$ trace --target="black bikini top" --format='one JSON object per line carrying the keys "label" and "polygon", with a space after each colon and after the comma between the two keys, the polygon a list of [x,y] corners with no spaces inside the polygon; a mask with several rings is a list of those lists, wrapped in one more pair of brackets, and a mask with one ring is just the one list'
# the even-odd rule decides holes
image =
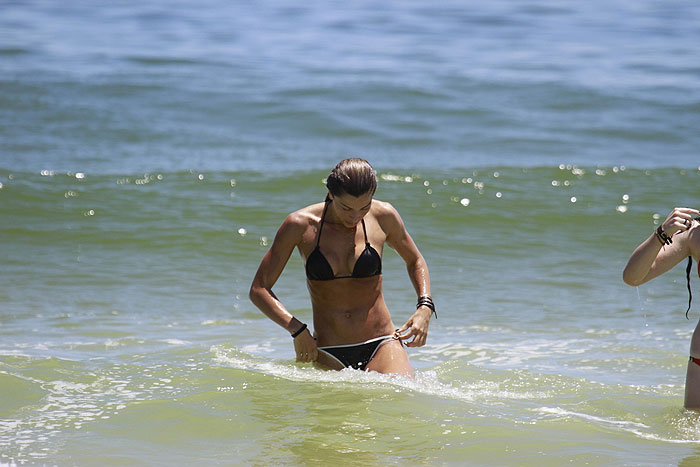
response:
{"label": "black bikini top", "polygon": [[365,247],[356,261],[351,275],[339,276],[335,276],[331,266],[321,251],[319,245],[323,226],[328,205],[332,201],[327,201],[323,211],[320,223],[316,246],[307,259],[305,267],[307,279],[312,280],[331,280],[345,278],[362,278],[375,276],[381,274],[382,263],[381,258],[377,251],[372,247],[368,241],[364,219],[362,219],[362,224],[365,240]]}

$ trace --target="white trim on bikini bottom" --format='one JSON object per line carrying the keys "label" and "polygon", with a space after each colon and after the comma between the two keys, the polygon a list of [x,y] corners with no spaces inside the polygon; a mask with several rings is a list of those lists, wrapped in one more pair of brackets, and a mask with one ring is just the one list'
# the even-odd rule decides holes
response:
{"label": "white trim on bikini bottom", "polygon": [[[394,334],[390,335],[387,335],[371,339],[361,343],[340,345],[318,347],[317,350],[321,351],[333,359],[337,362],[344,368],[348,368],[351,366],[346,366],[343,362],[329,352],[324,349],[341,348],[345,348],[354,347],[374,342],[379,340],[383,340],[387,341],[390,339],[394,339]],[[379,349],[386,342],[381,342],[374,350],[367,362],[368,365],[371,360]]]}

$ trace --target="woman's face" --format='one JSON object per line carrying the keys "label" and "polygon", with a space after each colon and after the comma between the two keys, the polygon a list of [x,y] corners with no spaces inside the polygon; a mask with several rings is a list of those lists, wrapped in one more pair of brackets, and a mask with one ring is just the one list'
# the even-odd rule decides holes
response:
{"label": "woman's face", "polygon": [[332,200],[331,206],[339,222],[348,228],[352,228],[356,226],[369,211],[373,200],[373,194],[367,193],[356,197],[348,194],[336,195],[328,194]]}

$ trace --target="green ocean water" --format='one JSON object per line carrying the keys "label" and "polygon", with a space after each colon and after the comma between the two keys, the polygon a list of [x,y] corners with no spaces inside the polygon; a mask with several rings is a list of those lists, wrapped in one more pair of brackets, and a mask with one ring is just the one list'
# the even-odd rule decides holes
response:
{"label": "green ocean water", "polygon": [[[688,345],[700,311],[697,301],[686,320],[686,280],[682,266],[638,289],[623,285],[620,274],[631,252],[676,205],[698,207],[700,170],[700,3],[692,1],[579,2],[519,1],[368,2],[188,1],[53,2],[30,0],[0,2],[0,465],[399,465],[700,465],[700,419],[682,408]],[[324,199],[323,179],[338,161],[352,155],[367,158],[379,172],[378,198],[395,205],[428,262],[439,319],[432,322],[427,346],[409,352],[417,377],[412,381],[350,371],[324,372],[293,362],[290,338],[247,301],[252,276],[287,213]],[[384,294],[395,323],[402,324],[414,310],[415,298],[401,259],[388,248],[383,252]],[[301,257],[295,253],[274,289],[288,309],[305,322],[312,322]]]}
{"label": "green ocean water", "polygon": [[[681,267],[638,290],[624,285],[620,274],[628,256],[672,206],[696,204],[700,170],[675,168],[561,167],[485,167],[444,171],[409,171],[378,167],[380,183],[376,198],[394,203],[428,262],[440,319],[432,322],[427,346],[408,351],[417,373],[415,381],[353,371],[325,372],[294,362],[290,339],[247,300],[247,291],[255,269],[286,213],[324,198],[323,171],[295,171],[284,176],[252,172],[174,172],[114,175],[0,170],[1,266],[0,318],[0,462],[93,465],[214,463],[232,465],[378,465],[382,464],[575,465],[691,465],[698,460],[699,417],[682,409],[686,354],[697,314],[695,307],[686,321],[685,275]],[[415,298],[400,258],[388,248],[384,253],[384,290],[395,323],[409,318]],[[301,259],[295,253],[274,291],[299,319],[312,321]],[[672,187],[674,192],[666,195],[657,187]]]}

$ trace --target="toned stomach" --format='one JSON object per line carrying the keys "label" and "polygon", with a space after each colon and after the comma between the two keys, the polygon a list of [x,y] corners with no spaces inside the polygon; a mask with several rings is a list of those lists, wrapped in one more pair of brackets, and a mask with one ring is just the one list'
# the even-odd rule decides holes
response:
{"label": "toned stomach", "polygon": [[381,275],[365,278],[346,278],[327,281],[306,281],[311,297],[316,338],[319,346],[352,344],[362,342],[377,337],[393,333],[395,328],[391,320],[388,309],[383,299]]}

